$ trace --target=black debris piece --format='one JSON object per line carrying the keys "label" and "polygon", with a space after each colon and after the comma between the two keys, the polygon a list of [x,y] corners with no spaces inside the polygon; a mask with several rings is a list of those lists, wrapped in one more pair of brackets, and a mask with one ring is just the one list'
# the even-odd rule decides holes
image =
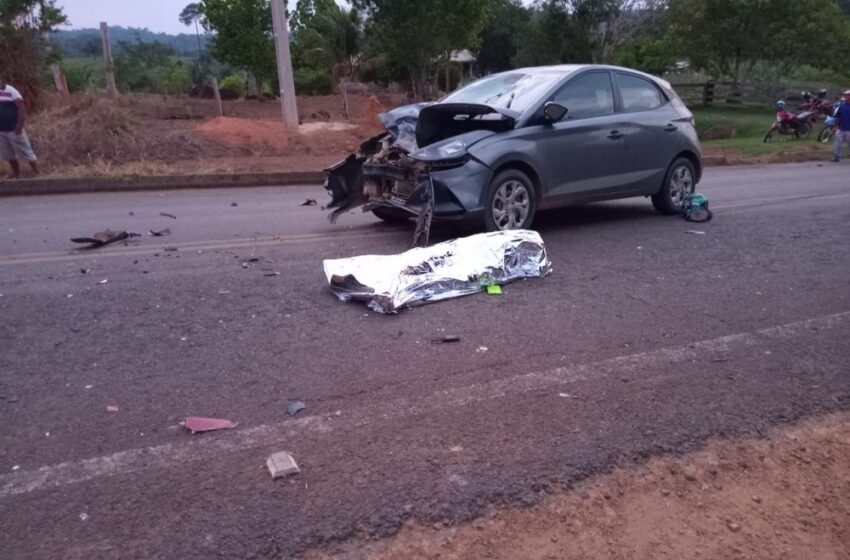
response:
{"label": "black debris piece", "polygon": [[310,206],[317,205],[317,200],[308,198],[308,199],[305,200],[305,202],[301,203],[301,206]]}
{"label": "black debris piece", "polygon": [[174,215],[169,213],[161,213],[158,215],[165,217],[166,217],[177,220],[176,219],[178,218]]}
{"label": "black debris piece", "polygon": [[135,215],[134,212],[130,211],[129,214],[130,216],[134,216]]}
{"label": "black debris piece", "polygon": [[287,412],[290,416],[294,416],[306,408],[305,402],[298,400],[292,401],[287,405]]}
{"label": "black debris piece", "polygon": [[267,272],[263,275],[266,277],[273,277],[280,276],[280,272]]}
{"label": "black debris piece", "polygon": [[232,202],[230,206],[233,207],[238,207],[238,204],[236,202]]}
{"label": "black debris piece", "polygon": [[450,335],[445,336],[437,337],[431,339],[431,343],[453,343],[458,342],[461,340],[460,336]]}
{"label": "black debris piece", "polygon": [[92,269],[81,268],[80,271],[83,274],[87,274]]}
{"label": "black debris piece", "polygon": [[250,263],[259,262],[261,259],[257,257],[252,257],[241,260],[244,263]]}
{"label": "black debris piece", "polygon": [[164,251],[170,252],[174,252],[178,251],[178,248],[176,247],[166,247],[165,246]]}
{"label": "black debris piece", "polygon": [[171,234],[170,228],[166,228],[158,231],[154,230],[150,230],[149,233],[150,236],[159,237],[166,236]]}
{"label": "black debris piece", "polygon": [[89,244],[85,247],[81,249],[92,249],[101,247],[110,244],[126,240],[133,237],[139,237],[141,234],[124,231],[118,232],[107,230],[102,232],[96,232],[90,237],[71,238],[71,242],[82,244]]}

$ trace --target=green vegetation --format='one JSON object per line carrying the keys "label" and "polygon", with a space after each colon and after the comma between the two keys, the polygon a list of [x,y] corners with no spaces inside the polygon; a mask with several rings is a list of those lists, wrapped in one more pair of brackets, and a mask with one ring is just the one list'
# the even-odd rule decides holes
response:
{"label": "green vegetation", "polygon": [[235,75],[230,75],[223,79],[219,85],[220,90],[231,92],[237,96],[242,96],[245,92],[245,81],[241,76]]}
{"label": "green vegetation", "polygon": [[[762,106],[701,107],[692,111],[695,117],[697,131],[702,139],[703,146],[727,149],[754,156],[774,154],[781,152],[804,151],[815,149],[827,150],[830,146],[819,144],[815,141],[822,124],[816,125],[807,139],[797,140],[790,136],[776,136],[772,142],[764,144],[763,139],[775,116],[775,110]],[[725,136],[727,131],[733,131],[734,137],[712,140],[703,139],[714,132],[721,132],[720,136]]]}

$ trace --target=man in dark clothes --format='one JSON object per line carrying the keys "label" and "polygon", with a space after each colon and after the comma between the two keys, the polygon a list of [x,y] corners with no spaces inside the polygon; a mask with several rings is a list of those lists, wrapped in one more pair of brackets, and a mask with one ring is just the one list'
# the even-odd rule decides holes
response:
{"label": "man in dark clothes", "polygon": [[7,83],[4,78],[0,77],[0,158],[8,162],[11,168],[10,178],[20,178],[20,167],[17,156],[16,151],[20,153],[29,163],[34,173],[38,174],[37,159],[24,128],[26,117],[26,109],[19,91]]}
{"label": "man in dark clothes", "polygon": [[839,162],[840,160],[842,145],[846,142],[850,147],[850,90],[846,90],[843,94],[842,100],[834,115],[836,119],[836,135],[833,154],[833,162]]}

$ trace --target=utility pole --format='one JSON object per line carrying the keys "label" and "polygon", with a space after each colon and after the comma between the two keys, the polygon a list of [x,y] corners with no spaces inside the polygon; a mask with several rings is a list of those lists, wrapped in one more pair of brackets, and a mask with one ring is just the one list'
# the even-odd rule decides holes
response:
{"label": "utility pole", "polygon": [[101,22],[100,27],[102,38],[102,51],[106,73],[107,89],[110,94],[117,94],[117,90],[114,73],[114,69],[109,38],[107,22]]}
{"label": "utility pole", "polygon": [[286,15],[282,0],[271,0],[272,14],[274,30],[279,86],[279,92],[284,123],[289,130],[296,131],[299,124],[289,44],[289,36]]}

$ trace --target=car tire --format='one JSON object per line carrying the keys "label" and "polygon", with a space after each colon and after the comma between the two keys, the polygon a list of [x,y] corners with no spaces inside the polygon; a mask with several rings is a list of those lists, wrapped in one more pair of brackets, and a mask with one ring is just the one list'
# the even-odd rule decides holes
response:
{"label": "car tire", "polygon": [[686,158],[678,158],[672,164],[666,173],[664,181],[659,191],[651,197],[653,205],[658,212],[664,215],[671,215],[681,213],[684,195],[693,193],[696,185],[696,175],[692,162]]}
{"label": "car tire", "polygon": [[393,208],[380,207],[372,209],[373,214],[380,219],[388,223],[399,224],[407,222],[412,216],[411,214],[405,211]]}
{"label": "car tire", "polygon": [[488,188],[484,210],[484,230],[489,231],[498,231],[516,229],[527,229],[533,222],[536,210],[536,194],[533,183],[527,175],[518,169],[508,169],[497,174],[492,180]]}

